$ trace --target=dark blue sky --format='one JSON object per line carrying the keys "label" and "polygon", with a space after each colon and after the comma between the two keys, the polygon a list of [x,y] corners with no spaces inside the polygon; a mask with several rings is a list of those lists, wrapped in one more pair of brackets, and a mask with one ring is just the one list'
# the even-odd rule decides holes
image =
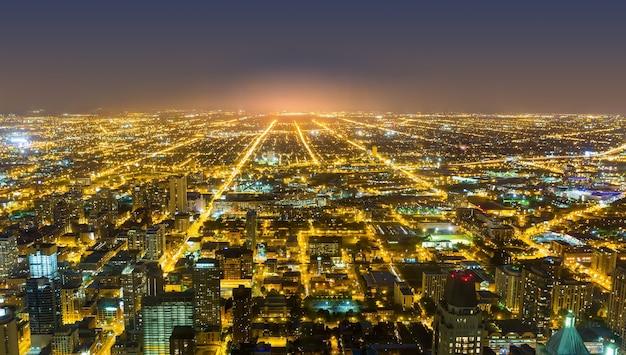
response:
{"label": "dark blue sky", "polygon": [[0,4],[0,111],[34,108],[77,111],[88,111],[100,107],[114,109],[179,108],[276,109],[354,109],[407,111],[558,112],[626,113],[626,3],[619,1],[608,2],[494,1],[380,2],[360,1],[264,1],[194,2],[84,1],[40,2],[26,1]]}

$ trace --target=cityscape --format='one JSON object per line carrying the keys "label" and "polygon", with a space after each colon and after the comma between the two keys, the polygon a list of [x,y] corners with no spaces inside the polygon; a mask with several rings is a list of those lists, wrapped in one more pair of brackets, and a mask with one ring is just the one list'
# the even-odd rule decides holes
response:
{"label": "cityscape", "polygon": [[0,1],[0,355],[625,355],[626,351],[626,49],[626,2],[552,1],[293,1],[33,1]]}
{"label": "cityscape", "polygon": [[47,114],[42,111],[0,116],[1,144],[0,307],[5,354],[226,354],[269,353],[344,354],[359,350],[387,354],[510,353],[545,352],[560,355],[559,346],[587,354],[615,353],[622,344],[626,320],[625,213],[626,127],[622,116],[546,114],[497,115],[462,113],[404,114],[369,112],[249,112],[172,110],[97,114]]}

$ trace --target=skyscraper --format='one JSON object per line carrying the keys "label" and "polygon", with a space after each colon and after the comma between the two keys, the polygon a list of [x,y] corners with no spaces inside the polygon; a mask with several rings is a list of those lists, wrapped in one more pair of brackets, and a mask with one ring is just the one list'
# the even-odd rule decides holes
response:
{"label": "skyscraper", "polygon": [[555,281],[560,273],[560,260],[552,258],[546,258],[529,262],[522,267],[522,293],[520,318],[524,323],[536,325],[539,331],[545,335],[549,334],[550,319],[552,314],[552,298]]}
{"label": "skyscraper", "polygon": [[[608,307],[607,320],[608,326],[615,332],[620,335],[622,339],[626,339],[626,269],[619,267],[612,272],[612,284]],[[622,348],[625,348],[626,344],[622,343]]]}
{"label": "skyscraper", "polygon": [[519,266],[509,265],[503,265],[496,268],[495,277],[495,290],[500,299],[504,304],[504,306],[514,314],[519,314],[520,310],[520,301],[522,293],[522,272]]}
{"label": "skyscraper", "polygon": [[180,214],[188,214],[187,191],[187,177],[178,175],[179,176],[171,176],[169,179],[169,212],[171,215]]}
{"label": "skyscraper", "polygon": [[145,244],[144,242],[146,252],[143,259],[150,260],[159,260],[165,251],[165,226],[160,224],[147,228],[145,235]]}
{"label": "skyscraper", "polygon": [[129,265],[123,270],[120,278],[122,289],[122,296],[124,304],[124,312],[125,330],[139,330],[139,313],[141,309],[141,298],[147,294],[146,279],[146,266],[143,264],[138,264],[136,265]]}
{"label": "skyscraper", "polygon": [[61,286],[60,293],[62,320],[63,325],[70,325],[83,319],[82,307],[85,301],[85,291],[81,284],[75,283],[71,283]]}
{"label": "skyscraper", "polygon": [[221,330],[221,307],[220,303],[221,299],[220,290],[220,275],[219,262],[215,259],[204,258],[198,260],[194,266],[193,281],[193,285],[196,315],[195,316],[195,325],[197,333],[204,333],[199,336],[198,345],[202,345],[209,342],[219,341],[219,334]]}
{"label": "skyscraper", "polygon": [[233,343],[247,343],[251,341],[252,307],[252,296],[251,289],[247,288],[240,284],[239,287],[233,290],[233,308],[232,312],[233,322],[233,336],[232,334]]}
{"label": "skyscraper", "polygon": [[157,355],[168,354],[170,349],[170,337],[173,331],[176,326],[184,326],[193,327],[194,323],[194,300],[192,292],[169,292],[162,293],[157,296],[148,296],[143,298],[141,311],[143,323],[142,328],[142,334],[144,351],[143,355]]}
{"label": "skyscraper", "polygon": [[581,312],[591,306],[593,295],[593,284],[589,282],[584,282],[570,279],[568,280],[562,280],[554,285],[552,296],[552,311],[555,315],[564,310],[570,311],[574,314],[581,314]]}
{"label": "skyscraper", "polygon": [[250,250],[255,250],[256,246],[257,226],[257,212],[254,210],[249,210],[246,214],[245,233],[246,241],[246,245]]}
{"label": "skyscraper", "polygon": [[433,355],[461,354],[482,354],[481,338],[483,330],[482,314],[478,306],[475,288],[477,277],[471,270],[455,270],[450,273],[447,280],[443,299],[438,304],[434,322],[433,347],[432,351]]}
{"label": "skyscraper", "polygon": [[31,341],[33,347],[44,347],[51,339],[55,329],[61,324],[61,316],[59,313],[59,295],[57,294],[58,288],[53,280],[45,278],[31,278],[26,281],[26,302],[29,315],[29,319],[31,332]]}
{"label": "skyscraper", "polygon": [[55,278],[58,276],[57,257],[57,246],[54,244],[39,243],[33,245],[28,248],[28,257],[30,273],[30,278],[39,278],[43,277],[50,278]]}
{"label": "skyscraper", "polygon": [[11,233],[7,235],[0,235],[0,277],[6,277],[10,275],[16,269],[18,260],[18,256],[17,237]]}

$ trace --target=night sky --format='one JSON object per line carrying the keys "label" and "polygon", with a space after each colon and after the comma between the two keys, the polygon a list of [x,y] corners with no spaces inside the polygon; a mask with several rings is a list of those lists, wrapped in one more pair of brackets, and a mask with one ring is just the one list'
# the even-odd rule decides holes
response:
{"label": "night sky", "polygon": [[378,1],[234,1],[214,2],[82,1],[7,1],[0,4],[0,111],[7,112],[37,108],[88,112],[98,108],[135,110],[178,108],[272,110],[370,110],[408,112],[458,111],[501,112],[626,113],[626,1],[597,2],[593,1]]}

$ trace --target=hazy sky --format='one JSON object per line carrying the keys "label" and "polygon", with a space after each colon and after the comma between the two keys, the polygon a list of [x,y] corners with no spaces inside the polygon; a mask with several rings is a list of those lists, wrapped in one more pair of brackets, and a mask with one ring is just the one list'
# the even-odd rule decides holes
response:
{"label": "hazy sky", "polygon": [[88,111],[100,107],[113,109],[214,108],[260,110],[331,110],[348,109],[408,111],[559,112],[626,113],[626,2],[566,1],[334,1],[252,1],[194,2],[128,1],[8,1],[0,3],[0,110],[4,112],[32,108],[75,111]]}

